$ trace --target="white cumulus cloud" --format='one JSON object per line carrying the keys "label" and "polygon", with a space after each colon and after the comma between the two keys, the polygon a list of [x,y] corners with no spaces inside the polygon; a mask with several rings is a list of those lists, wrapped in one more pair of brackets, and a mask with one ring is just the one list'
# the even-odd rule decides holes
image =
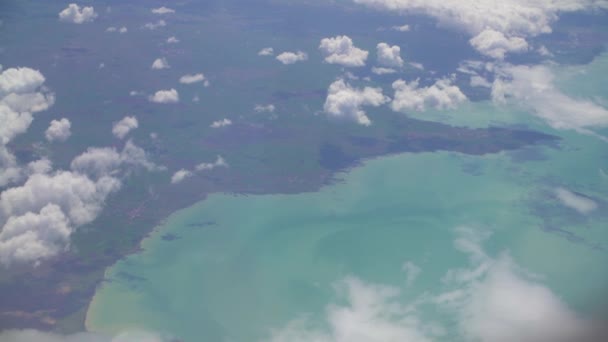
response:
{"label": "white cumulus cloud", "polygon": [[63,118],[59,120],[51,120],[50,125],[46,130],[45,135],[46,139],[51,142],[56,141],[66,141],[70,137],[71,133],[71,122],[67,118]]}
{"label": "white cumulus cloud", "polygon": [[165,104],[175,103],[179,102],[179,95],[176,89],[170,89],[168,90],[160,90],[158,91],[153,95],[149,97],[149,101],[156,103],[160,103]]}
{"label": "white cumulus cloud", "polygon": [[255,105],[254,110],[257,113],[264,113],[262,112],[272,113],[274,112],[276,108],[275,107],[273,104],[263,105],[257,104],[259,105]]}
{"label": "white cumulus cloud", "polygon": [[146,23],[143,27],[150,30],[155,30],[159,28],[164,27],[167,25],[165,21],[161,19],[156,22],[154,22]]}
{"label": "white cumulus cloud", "polygon": [[78,24],[80,24],[93,21],[97,16],[97,13],[95,12],[93,7],[81,7],[74,3],[70,3],[68,7],[63,10],[59,13],[59,17],[60,21]]}
{"label": "white cumulus cloud", "polygon": [[215,121],[209,126],[212,128],[218,128],[228,126],[232,124],[232,122],[230,119],[224,118],[225,119]]}
{"label": "white cumulus cloud", "polygon": [[203,73],[198,73],[196,74],[189,74],[182,76],[179,80],[180,83],[185,84],[190,84],[207,81]]}
{"label": "white cumulus cloud", "polygon": [[400,55],[400,47],[396,45],[391,46],[386,43],[379,43],[377,46],[377,56],[378,64],[383,67],[394,68],[399,68],[403,66],[404,62]]}
{"label": "white cumulus cloud", "polygon": [[308,59],[308,55],[305,52],[299,51],[295,52],[284,52],[276,56],[276,59],[282,63],[283,64],[287,65],[297,63],[295,62],[305,61]]}
{"label": "white cumulus cloud", "polygon": [[481,32],[470,40],[471,45],[482,54],[498,59],[503,59],[507,53],[516,53],[528,51],[528,44],[525,39],[518,37],[511,37],[507,38],[502,32],[489,29]]}
{"label": "white cumulus cloud", "polygon": [[178,39],[174,36],[172,36],[168,38],[166,42],[170,44],[172,44],[179,43],[179,39]]}
{"label": "white cumulus cloud", "polygon": [[557,187],[554,191],[556,198],[565,206],[575,210],[581,214],[588,214],[597,209],[598,207],[597,203],[591,199],[574,193],[567,189],[562,187]]}
{"label": "white cumulus cloud", "polygon": [[274,49],[272,47],[269,47],[261,49],[258,53],[259,56],[270,56],[274,54]]}
{"label": "white cumulus cloud", "polygon": [[329,86],[327,97],[324,106],[324,112],[331,117],[350,120],[362,125],[370,125],[371,121],[367,116],[365,112],[362,108],[364,106],[372,106],[377,107],[391,100],[382,94],[382,89],[378,88],[366,87],[362,89],[358,89],[351,86],[342,79],[338,79]]}
{"label": "white cumulus cloud", "polygon": [[437,109],[453,109],[459,104],[467,100],[467,98],[456,85],[452,85],[452,79],[444,78],[436,81],[433,85],[426,87],[420,87],[418,79],[408,83],[403,80],[398,80],[394,82],[392,86],[395,91],[394,99],[391,104],[391,108],[395,111],[405,112],[411,110],[420,111],[424,111],[429,107]]}
{"label": "white cumulus cloud", "polygon": [[173,174],[171,178],[171,183],[173,184],[177,184],[181,182],[187,178],[192,176],[193,174],[192,172],[185,169],[180,169]]}
{"label": "white cumulus cloud", "polygon": [[138,127],[138,119],[134,116],[127,116],[122,119],[113,125],[112,130],[113,135],[119,139],[123,139],[130,131]]}
{"label": "white cumulus cloud", "polygon": [[166,59],[167,58],[161,57],[163,58],[158,58],[154,60],[153,64],[151,66],[152,69],[157,70],[165,69],[170,68],[170,66]]}
{"label": "white cumulus cloud", "polygon": [[324,56],[327,63],[333,64],[337,64],[348,67],[361,67],[365,65],[369,52],[355,47],[351,38],[344,35],[328,38],[322,38],[319,48]]}

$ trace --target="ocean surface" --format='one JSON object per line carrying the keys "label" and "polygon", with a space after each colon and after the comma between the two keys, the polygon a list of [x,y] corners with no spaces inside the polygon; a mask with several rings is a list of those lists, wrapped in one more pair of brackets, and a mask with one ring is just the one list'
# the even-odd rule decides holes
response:
{"label": "ocean surface", "polygon": [[[421,326],[423,333],[437,340],[453,341],[466,340],[458,313],[437,305],[439,297],[460,288],[448,280],[458,270],[475,270],[487,260],[508,260],[529,280],[551,291],[568,308],[579,315],[592,317],[605,311],[608,286],[608,144],[594,135],[554,130],[524,108],[498,107],[484,101],[469,103],[452,112],[419,114],[427,119],[475,127],[497,124],[522,125],[561,137],[556,146],[533,146],[517,151],[480,156],[444,152],[394,155],[366,161],[362,166],[336,176],[339,181],[316,192],[288,195],[239,196],[230,194],[215,194],[203,201],[173,214],[142,243],[143,251],[125,258],[106,271],[107,281],[100,286],[87,313],[87,330],[105,332],[141,329],[163,332],[186,341],[266,341],[305,321],[317,335],[336,333],[335,309],[347,307],[355,317],[362,305],[353,289],[391,289],[390,294],[380,296],[382,305],[416,309],[403,314],[405,325]],[[590,64],[559,69],[557,83],[563,91],[575,97],[605,98],[608,57],[603,55]],[[596,203],[591,211],[576,211],[558,199],[559,188]]]}

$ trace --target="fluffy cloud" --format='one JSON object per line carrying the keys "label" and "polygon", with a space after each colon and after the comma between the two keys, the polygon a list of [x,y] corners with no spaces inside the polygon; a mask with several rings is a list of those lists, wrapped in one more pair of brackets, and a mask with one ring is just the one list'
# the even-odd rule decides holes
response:
{"label": "fluffy cloud", "polygon": [[259,56],[270,56],[274,54],[274,49],[272,47],[269,47],[261,49],[258,53]]}
{"label": "fluffy cloud", "polygon": [[391,68],[399,68],[403,66],[404,62],[400,55],[400,47],[396,45],[390,46],[386,43],[379,43],[377,46],[377,54],[378,64],[381,66]]}
{"label": "fluffy cloud", "polygon": [[[426,293],[407,304],[400,300],[400,288],[368,283],[353,277],[344,278],[335,288],[339,296],[339,304],[330,304],[326,308],[322,323],[314,324],[305,318],[295,319],[283,328],[272,331],[270,342],[296,342],[303,341],[330,342],[343,342],[406,341],[410,342],[456,340],[487,342],[565,342],[576,341],[593,342],[602,340],[607,335],[604,326],[584,320],[574,312],[550,289],[539,282],[540,277],[522,268],[505,252],[495,258],[488,255],[481,244],[487,236],[467,228],[459,228],[454,243],[457,249],[469,255],[470,265],[465,268],[449,270],[444,278],[443,293]],[[449,315],[449,326],[444,326],[437,322],[428,322],[420,319],[421,305],[424,310],[435,309],[442,316]],[[412,263],[405,263],[409,272],[419,273],[419,268]]]}
{"label": "fluffy cloud", "polygon": [[301,51],[296,51],[298,52],[284,52],[276,56],[276,59],[282,63],[286,65],[293,64],[300,61],[305,61],[308,59],[308,55],[305,53]]}
{"label": "fluffy cloud", "polygon": [[112,130],[113,135],[119,139],[123,139],[131,130],[138,128],[138,119],[134,116],[127,116],[122,119],[114,124]]}
{"label": "fluffy cloud", "polygon": [[482,54],[498,59],[504,59],[506,53],[516,53],[523,52],[528,50],[528,44],[525,39],[518,37],[513,37],[507,38],[503,33],[489,29],[483,31],[469,41],[471,45]]}
{"label": "fluffy cloud", "polygon": [[163,6],[161,7],[152,9],[151,11],[152,13],[161,15],[164,14],[170,14],[175,13],[175,10]]}
{"label": "fluffy cloud", "polygon": [[273,331],[270,341],[275,342],[422,342],[431,342],[432,340],[425,331],[426,329],[410,310],[404,305],[400,305],[397,300],[400,293],[399,289],[387,286],[366,283],[354,277],[348,277],[336,285],[336,290],[346,301],[346,305],[331,305],[327,306],[324,318],[328,328],[312,325],[303,319],[293,321],[283,329]]}
{"label": "fluffy cloud", "polygon": [[589,198],[574,193],[562,187],[557,187],[559,188],[554,189],[554,193],[557,199],[564,205],[570,208],[575,210],[581,214],[588,214],[593,211],[598,207],[597,203]]}
{"label": "fluffy cloud", "polygon": [[158,70],[170,68],[170,66],[167,61],[166,58],[162,57],[164,58],[157,58],[153,63],[151,67],[153,69]]}
{"label": "fluffy cloud", "polygon": [[10,265],[14,263],[36,263],[45,258],[53,256],[68,247],[69,236],[75,228],[94,220],[101,210],[106,197],[120,188],[120,180],[109,176],[103,176],[96,180],[92,180],[84,175],[68,171],[60,171],[52,175],[44,174],[34,174],[21,186],[11,188],[0,193],[0,222],[3,226],[0,236],[0,262],[5,265]]}
{"label": "fluffy cloud", "polygon": [[153,95],[149,97],[149,101],[156,103],[162,103],[164,104],[175,103],[179,102],[179,96],[178,92],[174,89],[171,89],[167,90],[160,90],[158,91]]}
{"label": "fluffy cloud", "polygon": [[150,171],[163,169],[149,161],[147,153],[142,149],[129,140],[120,153],[114,148],[105,147],[101,148],[97,147],[90,147],[83,153],[73,159],[71,163],[71,169],[75,172],[88,175],[92,177],[100,177],[118,174],[122,167],[142,167]]}
{"label": "fluffy cloud", "polygon": [[157,342],[170,341],[158,335],[146,332],[127,332],[121,333],[115,336],[108,336],[89,332],[85,332],[68,335],[62,335],[54,333],[31,330],[7,330],[0,333],[0,341],[7,342]]}
{"label": "fluffy cloud", "polygon": [[181,182],[187,178],[193,176],[195,171],[196,172],[209,171],[219,167],[223,167],[225,168],[230,167],[223,157],[217,156],[216,162],[210,163],[201,163],[195,166],[194,172],[186,169],[181,169],[175,172],[171,178],[171,183],[176,184]]}
{"label": "fluffy cloud", "polygon": [[59,13],[59,17],[60,21],[73,23],[80,24],[93,21],[97,16],[95,12],[93,7],[83,7],[82,10],[78,4],[70,3],[67,8],[63,10]]}
{"label": "fluffy cloud", "polygon": [[159,28],[164,27],[167,25],[165,21],[161,19],[156,22],[146,23],[143,27],[150,30],[155,30]]}
{"label": "fluffy cloud", "polygon": [[584,99],[576,99],[563,93],[554,86],[553,82],[554,76],[550,68],[542,65],[536,66],[505,66],[497,70],[497,76],[492,86],[492,96],[494,101],[498,103],[511,103],[524,107],[547,122],[550,126],[556,129],[572,129],[584,133],[596,135],[590,129],[596,127],[604,127],[608,125],[608,110],[590,100]]}
{"label": "fluffy cloud", "polygon": [[257,104],[259,105],[255,105],[254,110],[257,113],[264,113],[262,112],[272,113],[276,110],[275,106],[272,104],[265,105],[261,105]]}
{"label": "fluffy cloud", "polygon": [[378,75],[393,74],[397,72],[396,70],[391,68],[377,67],[372,67],[371,72]]}
{"label": "fluffy cloud", "polygon": [[342,79],[333,82],[329,87],[328,94],[324,106],[325,113],[332,117],[340,118],[350,120],[362,125],[370,125],[371,123],[365,112],[360,108],[363,106],[379,106],[391,100],[382,94],[382,88],[377,88],[367,87],[360,89],[352,87]]}
{"label": "fluffy cloud", "polygon": [[51,142],[56,141],[65,141],[70,137],[71,133],[71,123],[67,118],[63,118],[59,120],[52,120],[48,128],[45,133],[46,139]]}
{"label": "fluffy cloud", "polygon": [[168,38],[166,42],[170,44],[172,44],[179,43],[179,39],[178,39],[174,36],[172,36]]}
{"label": "fluffy cloud", "polygon": [[410,26],[406,24],[407,25],[397,26],[393,26],[392,29],[398,31],[402,32],[406,32],[410,31]]}
{"label": "fluffy cloud", "polygon": [[218,128],[228,126],[232,124],[232,122],[230,119],[224,118],[225,119],[215,121],[209,126],[212,128]]}
{"label": "fluffy cloud", "polygon": [[181,182],[187,178],[192,176],[193,174],[192,172],[185,169],[180,169],[173,174],[171,178],[171,183],[173,184],[177,184]]}
{"label": "fluffy cloud", "polygon": [[191,74],[193,75],[188,74],[183,76],[179,79],[179,82],[183,84],[191,84],[200,82],[204,82],[206,87],[209,84],[205,77],[203,73],[198,73],[196,74]]}
{"label": "fluffy cloud", "polygon": [[345,36],[338,36],[330,38],[326,38],[322,39],[319,48],[325,57],[325,62],[332,64],[339,64],[348,67],[359,67],[364,66],[368,56],[369,52],[361,49],[354,46],[351,37]]}
{"label": "fluffy cloud", "polygon": [[430,107],[437,109],[453,109],[460,103],[466,101],[467,97],[463,94],[457,86],[453,85],[451,79],[444,78],[437,81],[432,85],[428,87],[419,87],[418,79],[409,83],[403,80],[398,80],[394,82],[392,86],[395,91],[393,102],[391,104],[391,108],[395,111],[405,112],[410,110],[423,111]]}
{"label": "fluffy cloud", "polygon": [[45,110],[52,106],[55,99],[53,94],[44,87],[45,78],[39,71],[28,68],[9,68],[0,73],[0,126],[0,188],[20,178],[21,172],[16,159],[6,147],[11,140],[18,135],[26,132],[33,120],[33,113]]}
{"label": "fluffy cloud", "polygon": [[468,32],[472,36],[476,36],[487,30],[499,32],[504,36],[509,46],[520,46],[525,38],[551,32],[551,24],[556,21],[560,12],[570,12],[601,8],[608,8],[608,2],[593,0],[564,0],[560,1],[546,0],[511,0],[498,2],[494,0],[463,1],[457,0],[354,0],[355,3],[363,4],[373,8],[407,14],[422,14],[436,18],[440,25]]}

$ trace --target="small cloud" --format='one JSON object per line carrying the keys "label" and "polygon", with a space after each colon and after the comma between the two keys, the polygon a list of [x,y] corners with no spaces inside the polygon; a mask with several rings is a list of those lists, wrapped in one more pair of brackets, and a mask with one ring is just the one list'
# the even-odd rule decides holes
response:
{"label": "small cloud", "polygon": [[128,29],[124,26],[122,27],[117,31],[122,34],[129,32],[128,31]]}
{"label": "small cloud", "polygon": [[345,119],[353,121],[361,125],[367,126],[371,124],[370,120],[361,108],[363,106],[372,106],[377,107],[391,100],[382,94],[382,89],[378,88],[366,87],[362,89],[358,89],[351,86],[343,80],[339,79],[331,84],[328,90],[328,94],[324,106],[325,113],[332,117]]}
{"label": "small cloud", "polygon": [[170,68],[170,66],[167,61],[166,58],[162,57],[164,58],[157,58],[153,63],[151,67],[152,69],[157,70],[165,69]]}
{"label": "small cloud", "polygon": [[170,14],[175,13],[175,10],[163,6],[161,7],[152,9],[151,12],[155,14],[161,15],[166,14]]}
{"label": "small cloud", "polygon": [[597,203],[591,199],[574,193],[562,187],[557,187],[554,191],[556,198],[565,206],[575,210],[579,213],[585,215],[590,213],[599,207],[598,206]]}
{"label": "small cloud", "polygon": [[168,38],[166,42],[170,44],[180,43],[179,42],[179,40],[174,36],[172,36]]}
{"label": "small cloud", "polygon": [[193,174],[192,172],[185,169],[180,169],[173,174],[171,178],[171,183],[173,184],[177,184],[181,182],[187,178],[192,176]]}
{"label": "small cloud", "polygon": [[122,119],[113,125],[112,132],[115,137],[119,139],[123,139],[131,130],[138,128],[138,119],[134,116],[127,116]]}
{"label": "small cloud", "polygon": [[477,87],[492,88],[492,83],[491,83],[483,77],[482,77],[478,75],[472,75],[470,79],[470,86],[473,87]]}
{"label": "small cloud", "polygon": [[274,112],[276,108],[275,107],[273,104],[269,104],[267,105],[255,105],[254,110],[255,112],[259,113],[266,112],[270,113]]}
{"label": "small cloud", "polygon": [[518,37],[507,37],[501,32],[490,29],[486,29],[473,38],[469,41],[471,45],[482,54],[494,58],[502,60],[507,53],[518,53],[528,51],[528,44],[525,39]]}
{"label": "small cloud", "polygon": [[407,112],[411,110],[420,111],[424,111],[429,107],[436,109],[452,109],[462,102],[466,101],[467,98],[456,85],[452,85],[453,79],[445,78],[436,81],[433,85],[426,87],[420,87],[418,79],[408,83],[401,79],[394,82],[392,86],[395,91],[394,99],[390,107],[395,111]]}
{"label": "small cloud", "polygon": [[296,51],[298,52],[284,52],[275,57],[277,58],[276,59],[282,63],[286,65],[293,64],[300,61],[305,61],[308,59],[308,55],[305,53],[301,51]]}
{"label": "small cloud", "polygon": [[393,74],[397,72],[396,70],[391,68],[377,67],[372,67],[371,72],[378,75]]}
{"label": "small cloud", "polygon": [[258,53],[259,56],[270,56],[274,54],[274,49],[272,47],[269,47],[261,49]]}
{"label": "small cloud", "polygon": [[218,155],[216,161],[212,163],[201,163],[199,164],[195,167],[196,171],[202,171],[211,170],[218,167],[229,167],[228,163],[227,163],[223,157]]}
{"label": "small cloud", "polygon": [[199,73],[195,74],[189,74],[182,76],[179,80],[180,83],[185,84],[190,84],[207,81],[204,75],[205,74]]}
{"label": "small cloud", "polygon": [[406,278],[407,276],[406,282],[407,286],[411,286],[413,283],[418,277],[421,272],[421,268],[414,263],[410,261],[408,261],[402,266],[402,270],[407,273],[406,274]]}
{"label": "small cloud", "polygon": [[410,62],[409,65],[415,68],[420,70],[424,70],[424,68],[423,64],[415,62]]}
{"label": "small cloud", "polygon": [[338,64],[347,67],[360,67],[364,66],[368,56],[369,52],[361,49],[354,46],[351,37],[345,36],[338,36],[331,38],[326,38],[322,39],[319,48],[325,57],[325,62],[332,64]]}
{"label": "small cloud", "polygon": [[390,46],[386,43],[379,43],[377,46],[377,56],[378,64],[384,67],[393,68],[399,68],[403,66],[404,62],[400,55],[400,47],[396,45]]}
{"label": "small cloud", "polygon": [[161,27],[165,27],[167,25],[165,21],[161,19],[154,23],[146,23],[143,27],[150,30],[154,30]]}
{"label": "small cloud", "polygon": [[231,125],[232,123],[233,122],[229,119],[225,118],[224,119],[216,121],[215,121],[209,126],[212,128],[219,128]]}
{"label": "small cloud", "polygon": [[52,120],[48,128],[45,133],[46,139],[50,142],[58,141],[62,142],[67,140],[71,135],[71,123],[67,118],[63,118],[59,120]]}
{"label": "small cloud", "polygon": [[178,92],[174,89],[171,89],[167,90],[161,90],[157,91],[154,95],[150,96],[149,99],[150,102],[167,104],[171,103],[175,103],[179,102],[179,96]]}
{"label": "small cloud", "polygon": [[108,27],[106,30],[106,32],[117,32],[123,34],[129,31],[128,30],[125,26],[119,28],[112,26],[113,27]]}
{"label": "small cloud", "polygon": [[93,21],[97,17],[97,13],[95,12],[93,7],[83,7],[82,10],[78,4],[70,3],[67,8],[63,10],[59,13],[59,17],[60,21],[72,23],[76,24],[80,24]]}
{"label": "small cloud", "polygon": [[406,24],[407,25],[398,26],[394,26],[390,29],[397,31],[403,32],[407,32],[410,31],[410,26]]}
{"label": "small cloud", "polygon": [[538,53],[542,56],[548,57],[552,57],[554,55],[545,47],[547,46],[541,45],[537,50]]}

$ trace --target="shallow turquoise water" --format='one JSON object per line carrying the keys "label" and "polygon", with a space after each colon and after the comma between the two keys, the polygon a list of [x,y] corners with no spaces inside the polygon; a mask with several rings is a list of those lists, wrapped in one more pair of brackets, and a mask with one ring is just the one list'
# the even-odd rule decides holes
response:
{"label": "shallow turquoise water", "polygon": [[[591,315],[605,307],[601,301],[608,288],[608,251],[608,214],[608,150],[605,143],[596,138],[572,132],[557,132],[548,129],[537,119],[520,111],[503,108],[497,117],[500,122],[522,123],[563,137],[558,147],[531,147],[524,150],[484,156],[469,156],[451,153],[404,154],[372,160],[346,174],[338,175],[343,181],[314,193],[291,195],[238,196],[219,194],[175,214],[143,243],[144,252],[127,258],[108,270],[107,277],[113,280],[98,291],[88,313],[87,326],[89,330],[109,332],[135,328],[149,329],[174,334],[186,341],[255,341],[267,338],[272,328],[280,328],[305,314],[322,323],[326,305],[339,300],[332,285],[346,277],[354,276],[369,282],[391,285],[402,289],[400,301],[411,303],[427,293],[437,293],[445,289],[441,279],[450,270],[469,266],[469,257],[454,247],[455,229],[464,226],[492,233],[483,246],[492,257],[507,250],[519,265],[541,277],[540,281],[578,313]],[[555,187],[564,187],[594,198],[601,207],[588,215],[583,215],[561,205],[552,194]],[[491,124],[489,104],[469,104],[453,115],[453,122],[473,126]],[[421,269],[419,277],[408,286],[402,267],[409,260]],[[435,310],[422,310],[422,318],[443,322],[450,336],[450,318]],[[582,79],[570,70],[560,81],[565,89],[575,89]],[[175,234],[179,239],[164,242],[163,234]],[[604,68],[605,62],[587,68]],[[548,228],[561,228],[561,234]]]}

